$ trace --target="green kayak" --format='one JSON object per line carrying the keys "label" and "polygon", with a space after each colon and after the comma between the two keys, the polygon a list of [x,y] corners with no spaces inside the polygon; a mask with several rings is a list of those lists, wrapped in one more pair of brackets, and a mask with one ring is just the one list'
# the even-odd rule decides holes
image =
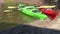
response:
{"label": "green kayak", "polygon": [[41,12],[34,6],[26,6],[23,4],[19,4],[18,9],[19,11],[30,16],[32,16],[36,18],[41,19],[43,20],[47,18],[47,16]]}

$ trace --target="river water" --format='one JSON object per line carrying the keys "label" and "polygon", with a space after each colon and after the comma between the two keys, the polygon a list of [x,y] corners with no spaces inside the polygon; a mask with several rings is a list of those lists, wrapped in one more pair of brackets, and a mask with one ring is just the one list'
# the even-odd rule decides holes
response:
{"label": "river water", "polygon": [[[50,19],[46,19],[47,20],[41,21],[40,20],[30,16],[26,15],[18,11],[17,8],[14,8],[14,9],[9,9],[7,8],[8,6],[8,5],[3,3],[3,4],[0,4],[0,30],[8,29],[8,28],[15,27],[18,25],[22,23],[31,23],[32,25],[35,25],[39,27],[44,27],[45,28],[46,27],[46,28],[52,28],[55,29],[56,28],[56,29],[60,29],[59,27],[60,25],[58,25],[60,23],[60,17],[59,16],[55,20],[51,21]],[[18,4],[12,4],[12,5],[10,4],[9,6],[18,6]],[[4,12],[5,10],[10,10],[10,12]],[[57,25],[55,28],[55,25]],[[32,21],[34,21],[32,22]],[[58,18],[59,17],[59,18]],[[59,20],[58,19],[59,19]]]}

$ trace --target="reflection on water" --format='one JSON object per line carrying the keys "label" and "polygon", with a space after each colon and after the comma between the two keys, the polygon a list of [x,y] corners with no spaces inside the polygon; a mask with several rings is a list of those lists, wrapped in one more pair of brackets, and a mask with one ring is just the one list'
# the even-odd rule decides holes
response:
{"label": "reflection on water", "polygon": [[30,22],[38,19],[24,14],[21,14],[23,21],[22,19],[23,23],[25,23]]}

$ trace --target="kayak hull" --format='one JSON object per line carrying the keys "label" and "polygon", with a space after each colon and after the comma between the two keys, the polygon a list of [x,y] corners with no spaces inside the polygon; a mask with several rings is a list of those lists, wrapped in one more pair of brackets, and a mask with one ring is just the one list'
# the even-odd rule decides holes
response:
{"label": "kayak hull", "polygon": [[47,18],[48,17],[36,8],[37,7],[31,6],[27,6],[23,8],[21,8],[23,9],[19,8],[20,10],[19,11],[27,15],[37,18],[43,20]]}
{"label": "kayak hull", "polygon": [[53,10],[49,10],[51,9],[47,10],[43,8],[39,8],[40,12],[41,11],[48,16],[51,20],[55,19],[58,13],[57,13]]}

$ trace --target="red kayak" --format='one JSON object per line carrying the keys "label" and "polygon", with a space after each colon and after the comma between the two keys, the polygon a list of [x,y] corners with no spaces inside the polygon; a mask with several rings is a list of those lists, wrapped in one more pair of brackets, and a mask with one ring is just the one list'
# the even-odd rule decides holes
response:
{"label": "red kayak", "polygon": [[57,17],[58,12],[54,11],[55,10],[49,9],[39,8],[40,12],[41,11],[48,16],[51,20],[55,19],[56,15]]}
{"label": "red kayak", "polygon": [[60,13],[60,10],[57,11]]}

